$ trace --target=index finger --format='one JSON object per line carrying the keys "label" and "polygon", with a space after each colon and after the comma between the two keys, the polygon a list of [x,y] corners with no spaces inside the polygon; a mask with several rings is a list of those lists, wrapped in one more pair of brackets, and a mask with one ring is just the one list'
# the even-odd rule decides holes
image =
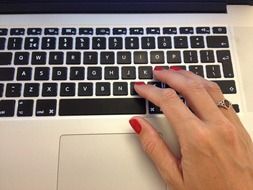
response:
{"label": "index finger", "polygon": [[195,123],[201,122],[189,109],[183,102],[179,97],[175,91],[176,90],[170,89],[172,88],[162,89],[158,88],[152,85],[135,85],[135,89],[138,94],[151,102],[160,108],[164,114],[168,119],[170,123],[175,130],[176,133],[180,140],[181,135],[186,133],[187,129],[191,129],[192,131],[192,126],[189,125],[189,122],[197,122]]}

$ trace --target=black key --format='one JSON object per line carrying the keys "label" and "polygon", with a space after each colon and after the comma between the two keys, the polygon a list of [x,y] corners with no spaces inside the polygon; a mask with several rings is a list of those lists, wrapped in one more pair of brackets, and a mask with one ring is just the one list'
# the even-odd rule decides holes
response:
{"label": "black key", "polygon": [[12,28],[10,31],[10,35],[24,35],[25,33],[25,29],[23,28]]}
{"label": "black key", "polygon": [[35,69],[34,80],[38,81],[42,81],[49,80],[50,74],[50,68],[48,67],[36,67]]}
{"label": "black key", "polygon": [[41,40],[37,37],[28,37],[26,38],[25,39],[25,49],[28,50],[35,50],[39,49],[39,40]]}
{"label": "black key", "polygon": [[32,79],[32,68],[28,67],[19,67],[17,71],[17,81],[28,81]]}
{"label": "black key", "polygon": [[41,35],[42,33],[42,29],[40,28],[28,28],[27,30],[27,34],[30,35]]}
{"label": "black key", "polygon": [[11,65],[12,61],[12,53],[9,53],[5,52],[7,53],[1,52],[0,53],[0,65]]}
{"label": "black key", "polygon": [[34,65],[44,65],[46,64],[47,56],[46,52],[33,52],[32,55],[32,59],[31,64]]}
{"label": "black key", "polygon": [[24,97],[38,97],[39,95],[40,88],[40,84],[38,83],[26,83],[24,89]]}
{"label": "black key", "polygon": [[109,96],[111,93],[110,83],[102,82],[100,83],[96,83],[96,96]]}
{"label": "black key", "polygon": [[87,37],[77,37],[76,40],[76,49],[89,49],[90,47],[90,39]]}
{"label": "black key", "polygon": [[196,30],[197,34],[210,34],[210,27],[197,27]]}
{"label": "black key", "polygon": [[43,37],[42,40],[42,47],[40,48],[45,49],[53,50],[56,49],[56,38],[54,37]]}
{"label": "black key", "polygon": [[131,64],[131,52],[117,52],[117,64]]}
{"label": "black key", "polygon": [[0,38],[0,50],[4,50],[5,48],[6,42],[6,38]]}
{"label": "black key", "polygon": [[192,36],[190,37],[191,47],[194,48],[204,48],[205,47],[204,42],[204,37],[202,36]]}
{"label": "black key", "polygon": [[182,27],[178,30],[180,30],[180,34],[194,34],[194,30],[193,27]]}
{"label": "black key", "polygon": [[77,65],[81,64],[81,53],[79,52],[67,52],[66,59],[66,64],[73,65]]}
{"label": "black key", "polygon": [[177,34],[177,28],[175,27],[165,27],[167,28],[163,28],[163,34]]}
{"label": "black key", "polygon": [[148,106],[149,114],[162,114],[162,113],[161,109],[157,106],[150,102],[148,102]]}
{"label": "black key", "polygon": [[137,37],[126,37],[125,40],[125,48],[128,49],[139,49],[139,38]]}
{"label": "black key", "polygon": [[130,28],[130,35],[143,35],[144,33],[144,29],[142,28]]}
{"label": "black key", "polygon": [[138,95],[134,88],[135,82],[131,82],[130,85],[130,94],[133,96],[137,96]]}
{"label": "black key", "polygon": [[113,95],[116,96],[124,96],[128,95],[128,83],[126,82],[114,82],[113,85]]}
{"label": "black key", "polygon": [[125,28],[113,28],[113,35],[126,35],[127,33],[127,29]]}
{"label": "black key", "polygon": [[100,67],[88,67],[88,74],[87,79],[90,80],[101,80],[102,78],[102,68]]}
{"label": "black key", "polygon": [[233,68],[232,63],[231,55],[229,50],[220,50],[222,51],[217,51],[217,56],[218,62],[222,63],[224,77],[227,78],[233,78],[234,76]]}
{"label": "black key", "polygon": [[93,84],[91,83],[79,83],[78,86],[78,96],[92,96],[93,94]]}
{"label": "black key", "polygon": [[64,99],[60,100],[59,106],[59,115],[62,116],[84,115],[112,115],[133,114],[145,114],[146,112],[146,106],[145,99],[139,98],[128,98],[126,99],[121,98],[117,99]]}
{"label": "black key", "polygon": [[106,38],[104,37],[93,37],[92,40],[92,48],[95,49],[106,49]]}
{"label": "black key", "polygon": [[61,83],[60,94],[60,96],[75,96],[75,83]]}
{"label": "black key", "polygon": [[134,67],[122,67],[122,73],[121,71],[122,75],[122,79],[127,80],[132,79],[136,79],[136,68]]}
{"label": "black key", "polygon": [[29,52],[17,52],[15,53],[14,64],[17,65],[28,65],[29,63]]}
{"label": "black key", "polygon": [[19,100],[18,103],[17,116],[21,117],[25,117],[32,116],[33,114],[33,109],[34,101],[32,100]]}
{"label": "black key", "polygon": [[179,51],[167,51],[167,61],[169,64],[172,63],[181,63],[182,61],[181,56],[181,52]]}
{"label": "black key", "polygon": [[188,48],[188,40],[186,36],[176,36],[178,37],[174,37],[174,42],[175,48]]}
{"label": "black key", "polygon": [[201,50],[200,53],[201,62],[204,63],[214,63],[215,61],[214,54],[213,50]]}
{"label": "black key", "polygon": [[12,81],[14,78],[15,69],[13,68],[0,68],[0,81]]}
{"label": "black key", "polygon": [[57,95],[57,83],[43,83],[42,92],[42,96],[45,97],[56,97]]}
{"label": "black key", "polygon": [[57,28],[45,28],[44,34],[47,35],[58,35],[59,33],[59,29]]}
{"label": "black key", "polygon": [[67,68],[63,67],[54,67],[53,70],[52,80],[67,80]]}
{"label": "black key", "polygon": [[76,35],[77,32],[75,28],[62,28],[62,35]]}
{"label": "black key", "polygon": [[24,38],[9,38],[8,43],[8,50],[18,50],[22,49],[23,39]]}
{"label": "black key", "polygon": [[94,31],[93,28],[79,28],[79,35],[93,35]]}
{"label": "black key", "polygon": [[152,28],[147,28],[146,30],[146,34],[160,34],[160,28],[156,27]]}
{"label": "black key", "polygon": [[8,97],[20,97],[21,95],[21,89],[22,85],[18,83],[9,83],[8,85],[7,83],[5,96]]}
{"label": "black key", "polygon": [[227,32],[227,28],[225,27],[213,27],[213,33],[216,34],[226,34]]}
{"label": "black key", "polygon": [[162,51],[151,51],[150,54],[150,62],[153,64],[161,64],[165,63],[164,52]]}
{"label": "black key", "polygon": [[105,67],[104,74],[105,80],[118,80],[119,78],[119,68],[117,67]]}
{"label": "black key", "polygon": [[220,66],[218,65],[207,65],[206,67],[207,77],[210,78],[221,78]]}
{"label": "black key", "polygon": [[101,52],[100,57],[100,63],[103,64],[115,64],[115,57],[114,52]]}
{"label": "black key", "polygon": [[137,64],[147,64],[148,62],[148,56],[147,52],[141,51],[137,51],[139,52],[134,52],[134,63]]}
{"label": "black key", "polygon": [[0,83],[0,97],[4,96],[3,95],[4,85]]}
{"label": "black key", "polygon": [[15,100],[0,100],[0,117],[10,117],[14,116],[15,104]]}
{"label": "black key", "polygon": [[96,35],[110,35],[110,28],[96,28]]}
{"label": "black key", "polygon": [[184,62],[187,63],[198,63],[198,58],[197,51],[185,51],[183,52],[184,56]]}
{"label": "black key", "polygon": [[142,37],[141,39],[142,49],[155,49],[155,38],[153,37]]}
{"label": "black key", "polygon": [[234,110],[235,110],[236,113],[240,113],[240,108],[238,104],[234,104],[232,105]]}
{"label": "black key", "polygon": [[172,47],[171,37],[158,37],[158,48],[161,49],[171,49]]}
{"label": "black key", "polygon": [[153,79],[153,71],[151,66],[146,66],[144,67],[139,67],[139,74],[138,72],[139,76],[139,79]]}
{"label": "black key", "polygon": [[109,49],[122,49],[123,47],[123,39],[120,37],[110,37],[109,40]]}
{"label": "black key", "polygon": [[36,116],[55,116],[56,114],[56,105],[57,101],[55,100],[39,100],[37,101],[36,110]]}
{"label": "black key", "polygon": [[228,37],[226,36],[207,36],[207,47],[210,48],[229,48],[229,46]]}
{"label": "black key", "polygon": [[235,81],[233,80],[229,80],[225,81],[212,81],[215,82],[219,85],[221,89],[224,94],[235,94],[237,93],[236,84],[235,86]]}
{"label": "black key", "polygon": [[50,52],[49,57],[49,64],[52,65],[62,65],[64,62],[64,53],[62,52]]}
{"label": "black key", "polygon": [[6,36],[8,33],[8,29],[4,28],[0,28],[0,36]]}
{"label": "black key", "polygon": [[193,73],[202,77],[204,77],[204,73],[203,66],[202,66],[196,65],[198,66],[189,66],[189,71],[193,72]]}
{"label": "black key", "polygon": [[85,72],[85,71],[84,67],[71,67],[70,72],[70,80],[84,80]]}
{"label": "black key", "polygon": [[88,65],[94,65],[98,64],[98,53],[96,52],[84,52],[83,64]]}
{"label": "black key", "polygon": [[60,37],[59,40],[59,48],[60,50],[73,49],[73,38],[71,37]]}

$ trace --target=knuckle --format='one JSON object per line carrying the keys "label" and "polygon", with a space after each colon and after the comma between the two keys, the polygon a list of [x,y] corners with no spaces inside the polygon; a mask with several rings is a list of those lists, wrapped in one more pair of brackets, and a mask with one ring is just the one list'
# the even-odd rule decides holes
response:
{"label": "knuckle", "polygon": [[153,155],[155,152],[157,148],[158,144],[155,140],[151,140],[152,138],[151,139],[147,139],[147,140],[143,142],[143,146],[144,152],[145,152],[149,155]]}
{"label": "knuckle", "polygon": [[174,99],[178,97],[178,96],[175,90],[170,88],[163,90],[162,93],[162,97],[167,100],[170,99]]}
{"label": "knuckle", "polygon": [[204,89],[204,87],[203,83],[199,80],[189,79],[187,82],[187,83],[186,87],[189,88],[193,90],[200,90]]}
{"label": "knuckle", "polygon": [[214,82],[208,82],[207,85],[207,89],[208,91],[218,93],[216,92],[221,93],[222,93],[220,88],[218,84]]}

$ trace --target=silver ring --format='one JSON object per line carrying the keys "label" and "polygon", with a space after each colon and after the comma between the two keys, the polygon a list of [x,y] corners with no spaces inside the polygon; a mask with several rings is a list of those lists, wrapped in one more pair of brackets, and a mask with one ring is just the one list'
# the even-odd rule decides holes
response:
{"label": "silver ring", "polygon": [[231,106],[232,105],[231,102],[230,102],[226,99],[222,99],[224,100],[219,101],[217,104],[218,107],[228,110]]}

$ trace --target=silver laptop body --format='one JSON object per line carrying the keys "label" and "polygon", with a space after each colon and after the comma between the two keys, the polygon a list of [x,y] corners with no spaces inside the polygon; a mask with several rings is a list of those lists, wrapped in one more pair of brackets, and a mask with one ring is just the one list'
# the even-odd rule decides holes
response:
{"label": "silver laptop body", "polygon": [[[128,190],[132,189],[161,190],[170,189],[164,183],[148,158],[144,154],[134,133],[129,125],[128,120],[134,115],[142,115],[150,120],[170,146],[175,154],[179,155],[179,147],[173,131],[159,109],[140,99],[131,88],[131,84],[136,81],[155,82],[150,76],[149,71],[158,65],[169,67],[173,65],[184,66],[186,70],[203,68],[203,77],[216,81],[231,81],[223,87],[227,97],[234,105],[247,130],[253,137],[253,69],[252,65],[253,55],[253,7],[247,2],[233,2],[229,5],[223,2],[207,1],[204,10],[199,9],[198,2],[179,3],[163,1],[157,3],[136,1],[110,3],[92,2],[87,1],[77,3],[68,1],[44,2],[39,4],[35,1],[17,3],[0,1],[0,59],[0,105],[0,190],[65,190],[70,189],[81,190]],[[223,66],[231,61],[230,70],[223,71]],[[117,70],[112,70],[112,67],[119,67],[118,78],[114,75]],[[148,44],[152,46],[152,39],[155,39],[155,47],[148,49]],[[208,42],[209,36],[214,36],[215,42]],[[131,68],[136,70],[136,76],[132,78]],[[187,44],[177,43],[187,38]],[[211,57],[213,51],[215,60],[205,60]],[[181,61],[175,60],[179,54]],[[151,83],[163,87],[164,84]],[[126,61],[131,54],[130,63]],[[97,74],[102,70],[100,78]],[[157,59],[164,55],[163,60]],[[194,56],[197,52],[197,62]],[[90,85],[94,87],[89,91]],[[109,72],[105,71],[109,66]],[[108,82],[110,87],[108,92]]]}

